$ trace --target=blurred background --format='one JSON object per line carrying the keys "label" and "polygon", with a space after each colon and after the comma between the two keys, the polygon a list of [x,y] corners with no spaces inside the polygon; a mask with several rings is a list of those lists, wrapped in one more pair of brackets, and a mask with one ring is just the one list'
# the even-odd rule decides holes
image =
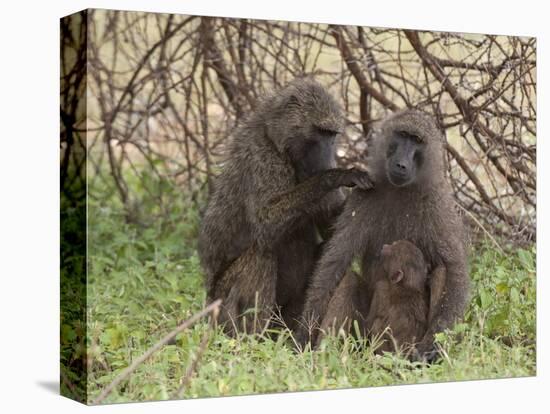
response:
{"label": "blurred background", "polygon": [[[93,199],[115,194],[128,219],[146,224],[161,215],[170,215],[174,197],[182,197],[203,206],[211,180],[219,171],[229,135],[266,92],[279,87],[298,76],[314,75],[345,107],[347,126],[339,144],[338,157],[341,165],[361,164],[368,150],[365,139],[377,121],[398,108],[416,107],[434,114],[447,138],[448,169],[460,211],[475,230],[498,238],[502,242],[524,243],[535,240],[536,194],[536,38],[431,32],[304,23],[97,10],[91,10],[63,21],[62,76],[67,87],[62,92],[62,106],[68,113],[62,119],[62,182],[66,175],[71,153],[87,135],[89,196]],[[86,105],[87,118],[77,117],[78,105]],[[83,52],[78,46],[85,40],[89,48]],[[87,101],[76,99],[86,89]],[[84,19],[87,25],[73,24]]]}

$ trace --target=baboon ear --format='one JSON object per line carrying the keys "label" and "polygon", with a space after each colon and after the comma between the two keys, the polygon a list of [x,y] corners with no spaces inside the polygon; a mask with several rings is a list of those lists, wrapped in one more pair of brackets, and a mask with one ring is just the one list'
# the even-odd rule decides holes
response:
{"label": "baboon ear", "polygon": [[296,95],[292,94],[293,95],[290,95],[287,101],[287,107],[300,106],[300,101],[298,97]]}
{"label": "baboon ear", "polygon": [[382,256],[386,256],[390,254],[391,250],[391,246],[387,244],[384,244],[381,250],[381,254]]}
{"label": "baboon ear", "polygon": [[390,280],[393,284],[397,284],[398,283],[403,279],[403,275],[404,275],[402,270],[397,270],[399,271],[393,272],[390,276]]}

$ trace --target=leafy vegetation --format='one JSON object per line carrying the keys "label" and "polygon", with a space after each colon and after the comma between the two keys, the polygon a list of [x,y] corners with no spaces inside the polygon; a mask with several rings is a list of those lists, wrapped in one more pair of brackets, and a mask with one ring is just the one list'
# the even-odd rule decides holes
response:
{"label": "leafy vegetation", "polygon": [[[86,195],[85,178],[63,182],[60,200],[61,235],[60,240],[60,293],[61,297],[60,310],[61,327],[60,332],[60,358],[63,395],[69,395],[79,401],[84,402],[86,393],[87,381],[85,366],[86,356],[85,333],[86,335],[86,230]],[[74,171],[70,171],[71,176],[75,177]],[[71,392],[66,391],[69,383]]]}
{"label": "leafy vegetation", "polygon": [[[471,249],[472,299],[463,323],[437,337],[445,356],[440,363],[429,366],[410,362],[396,355],[376,356],[363,341],[350,338],[328,337],[317,352],[295,353],[289,331],[273,336],[269,331],[262,335],[245,335],[232,339],[217,330],[212,332],[205,352],[183,394],[185,398],[400,384],[535,375],[536,367],[535,332],[535,247],[501,253],[486,241]],[[168,219],[156,219],[147,224],[128,224],[119,207],[108,199],[89,199],[89,244],[87,337],[88,355],[88,397],[91,401],[127,366],[179,323],[204,307],[205,293],[202,287],[200,266],[196,251],[196,240],[199,217],[197,209],[181,201],[174,203]],[[196,356],[202,336],[210,328],[205,320],[177,336],[175,344],[166,346],[145,362],[107,398],[105,402],[156,400],[172,398],[180,386],[187,369]],[[62,330],[69,339],[75,340],[74,326],[63,325]],[[155,202],[141,204],[150,218],[154,216]]]}

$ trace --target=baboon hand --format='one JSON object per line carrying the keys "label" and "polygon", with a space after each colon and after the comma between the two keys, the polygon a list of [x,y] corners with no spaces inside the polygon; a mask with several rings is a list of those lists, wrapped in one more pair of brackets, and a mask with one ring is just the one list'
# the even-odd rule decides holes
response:
{"label": "baboon hand", "polygon": [[436,362],[441,356],[438,346],[431,339],[429,340],[425,339],[418,344],[412,353],[411,358],[413,361],[424,362],[430,364]]}
{"label": "baboon hand", "polygon": [[367,172],[354,168],[350,168],[352,169],[345,170],[342,178],[341,185],[348,187],[356,187],[360,188],[364,190],[372,189],[374,186],[374,184],[370,178],[369,174]]}
{"label": "baboon hand", "polygon": [[305,350],[306,346],[310,341],[310,336],[309,332],[307,328],[303,326],[299,326],[295,331],[294,333],[294,337],[295,341],[298,351],[302,352]]}

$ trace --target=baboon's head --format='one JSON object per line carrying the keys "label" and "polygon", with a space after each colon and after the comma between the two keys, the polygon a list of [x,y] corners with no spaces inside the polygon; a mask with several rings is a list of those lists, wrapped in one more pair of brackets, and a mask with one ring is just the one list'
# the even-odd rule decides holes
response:
{"label": "baboon's head", "polygon": [[384,271],[388,279],[392,284],[418,291],[423,291],[425,288],[428,270],[427,264],[421,251],[411,242],[404,240],[400,240],[389,245],[387,244],[383,245],[380,255]]}
{"label": "baboon's head", "polygon": [[293,81],[273,96],[270,108],[265,120],[268,138],[272,140],[279,151],[289,157],[299,180],[315,175],[322,171],[336,166],[336,136],[343,131],[344,120],[340,106],[321,84],[311,79],[305,78]]}
{"label": "baboon's head", "polygon": [[404,187],[414,184],[420,184],[435,183],[443,177],[444,170],[443,165],[443,137],[437,126],[433,117],[423,112],[416,110],[405,110],[388,117],[381,125],[378,131],[374,134],[369,166],[373,172],[375,182],[386,181],[396,187]]}

